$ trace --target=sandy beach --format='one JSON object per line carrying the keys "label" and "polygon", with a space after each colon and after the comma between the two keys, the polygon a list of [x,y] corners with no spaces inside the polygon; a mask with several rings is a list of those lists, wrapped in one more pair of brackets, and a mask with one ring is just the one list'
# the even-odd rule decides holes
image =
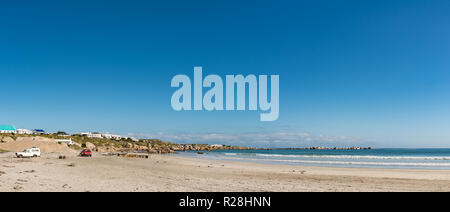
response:
{"label": "sandy beach", "polygon": [[152,192],[177,191],[199,192],[204,191],[248,191],[252,192],[279,191],[394,191],[450,191],[450,170],[419,170],[385,169],[338,168],[316,167],[306,167],[227,161],[208,160],[182,157],[175,154],[165,155],[152,155],[147,159],[126,158],[96,154],[91,158],[85,158],[70,156],[64,160],[58,159],[58,153],[45,153],[40,158],[26,159],[15,158],[12,152],[0,154],[0,191],[78,191],[82,192],[93,191],[148,191]]}

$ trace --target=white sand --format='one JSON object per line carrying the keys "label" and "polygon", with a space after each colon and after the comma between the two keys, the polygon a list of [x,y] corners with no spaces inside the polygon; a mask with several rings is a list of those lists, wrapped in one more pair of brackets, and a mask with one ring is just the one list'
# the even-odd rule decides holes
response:
{"label": "white sand", "polygon": [[2,153],[0,157],[0,191],[450,191],[450,171],[426,170],[406,170],[306,167],[289,166],[223,161],[211,161],[200,159],[186,158],[173,155],[153,155],[148,159],[123,158],[115,156],[103,156],[95,154],[93,158],[82,158],[67,154],[68,158],[64,160],[57,159],[58,154],[44,154],[41,158],[29,159],[22,159],[14,158],[12,153]]}

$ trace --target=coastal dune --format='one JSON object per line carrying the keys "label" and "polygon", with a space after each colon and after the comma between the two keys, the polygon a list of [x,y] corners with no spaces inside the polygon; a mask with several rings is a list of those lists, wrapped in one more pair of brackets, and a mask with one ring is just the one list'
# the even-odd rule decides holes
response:
{"label": "coastal dune", "polygon": [[395,191],[450,191],[450,171],[446,170],[363,169],[359,168],[299,167],[301,166],[276,165],[242,162],[199,159],[182,157],[175,154],[161,155],[150,155],[149,159],[129,158],[96,154],[91,158],[83,158],[70,155],[64,160],[57,159],[58,154],[52,153],[44,153],[41,158],[25,159],[18,159],[11,153],[0,153],[0,191],[152,191],[156,192],[163,191],[212,191],[216,192],[225,191],[233,192],[242,191],[258,192],[273,191]]}
{"label": "coastal dune", "polygon": [[0,145],[0,149],[6,150],[14,152],[21,151],[33,147],[39,147],[42,153],[49,153],[53,152],[58,153],[75,153],[76,151],[68,147],[67,143],[59,143],[52,139],[36,136],[38,137],[19,137],[15,140],[9,137],[0,138],[0,141],[4,141]]}

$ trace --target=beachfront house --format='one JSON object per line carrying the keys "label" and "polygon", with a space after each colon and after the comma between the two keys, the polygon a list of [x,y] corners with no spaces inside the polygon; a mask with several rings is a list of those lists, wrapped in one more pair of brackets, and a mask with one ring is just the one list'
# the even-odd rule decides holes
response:
{"label": "beachfront house", "polygon": [[42,135],[47,133],[42,129],[35,129],[32,131],[34,135]]}
{"label": "beachfront house", "polygon": [[10,125],[0,125],[0,133],[16,133],[16,128],[14,126]]}
{"label": "beachfront house", "polygon": [[63,131],[59,131],[55,133],[53,134],[55,135],[64,137],[68,137],[71,135]]}
{"label": "beachfront house", "polygon": [[102,134],[98,133],[94,133],[88,132],[86,133],[81,133],[82,136],[85,136],[89,138],[102,138]]}
{"label": "beachfront house", "polygon": [[17,129],[16,132],[18,134],[29,135],[33,134],[33,131],[26,129]]}
{"label": "beachfront house", "polygon": [[90,138],[102,138],[102,135],[99,133],[92,133],[87,136]]}
{"label": "beachfront house", "polygon": [[107,139],[110,139],[121,140],[122,137],[120,135],[108,134],[102,134],[103,137]]}

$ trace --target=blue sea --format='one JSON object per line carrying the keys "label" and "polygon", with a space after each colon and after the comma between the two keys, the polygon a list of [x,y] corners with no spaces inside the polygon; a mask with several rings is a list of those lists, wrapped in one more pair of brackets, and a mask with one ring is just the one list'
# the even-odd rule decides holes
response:
{"label": "blue sea", "polygon": [[446,169],[450,170],[450,149],[417,149],[388,148],[384,149],[360,150],[301,150],[297,149],[289,150],[285,149],[263,150],[229,150],[207,151],[197,155],[197,151],[178,152],[178,154],[182,156],[207,159],[241,161],[275,164],[306,166],[348,167],[361,168],[390,168],[413,169]]}

